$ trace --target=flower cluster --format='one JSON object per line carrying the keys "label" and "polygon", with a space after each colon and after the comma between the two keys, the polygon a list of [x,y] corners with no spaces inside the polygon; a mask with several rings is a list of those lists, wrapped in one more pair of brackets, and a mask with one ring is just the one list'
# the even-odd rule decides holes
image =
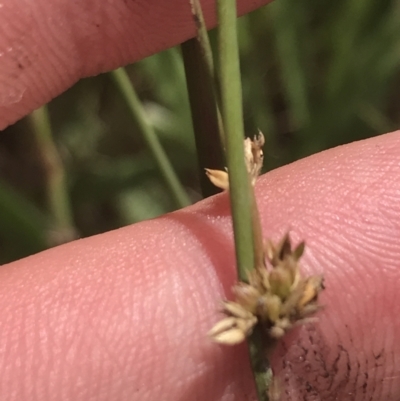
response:
{"label": "flower cluster", "polygon": [[304,251],[304,243],[300,243],[293,251],[288,233],[276,247],[270,240],[265,243],[264,250],[268,265],[262,269],[255,269],[249,273],[249,283],[240,282],[234,286],[235,302],[228,301],[223,303],[223,311],[227,316],[215,325],[209,333],[214,341],[229,345],[233,345],[241,342],[249,335],[256,324],[260,324],[267,336],[276,339],[280,338],[295,325],[303,322],[321,307],[317,303],[318,295],[323,288],[323,276],[311,276],[304,279],[301,275],[298,262]]}

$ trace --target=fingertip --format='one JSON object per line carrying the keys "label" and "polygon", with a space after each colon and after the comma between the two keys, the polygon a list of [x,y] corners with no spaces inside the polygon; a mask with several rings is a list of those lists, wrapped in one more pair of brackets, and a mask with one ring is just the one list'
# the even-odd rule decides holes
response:
{"label": "fingertip", "polygon": [[[92,0],[83,0],[79,2],[56,0],[50,3],[45,0],[26,1],[18,0],[1,4],[0,17],[0,129],[4,128],[35,109],[49,101],[75,83],[78,79],[99,74],[136,61],[178,44],[195,35],[195,25],[191,14],[189,1],[183,0],[152,0],[99,2]],[[266,4],[269,0],[240,0],[238,4],[239,13],[243,14]],[[207,23],[210,27],[215,25],[215,6],[213,0],[204,0],[202,3]]]}

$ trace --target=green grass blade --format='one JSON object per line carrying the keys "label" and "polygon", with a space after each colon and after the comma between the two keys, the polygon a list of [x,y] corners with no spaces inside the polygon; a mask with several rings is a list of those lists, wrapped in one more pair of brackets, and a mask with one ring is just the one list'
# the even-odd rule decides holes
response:
{"label": "green grass blade", "polygon": [[112,78],[121,94],[125,100],[134,119],[141,131],[144,139],[154,158],[166,183],[175,199],[176,203],[179,207],[185,207],[191,203],[189,198],[185,190],[179,180],[153,128],[146,118],[145,112],[139,99],[124,68],[120,68],[110,73]]}
{"label": "green grass blade", "polygon": [[76,238],[76,231],[74,227],[69,195],[66,180],[66,176],[64,166],[54,141],[50,124],[50,119],[47,106],[45,105],[31,113],[29,117],[41,162],[44,168],[46,183],[45,182],[48,207],[53,223],[53,227],[56,232],[55,243],[66,242]]}

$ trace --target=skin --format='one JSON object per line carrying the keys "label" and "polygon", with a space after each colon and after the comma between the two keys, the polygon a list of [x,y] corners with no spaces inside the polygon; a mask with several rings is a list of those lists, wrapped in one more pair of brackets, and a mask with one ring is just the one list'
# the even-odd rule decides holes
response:
{"label": "skin", "polygon": [[[211,343],[205,334],[220,317],[216,311],[222,297],[231,297],[230,288],[235,283],[234,256],[227,195],[223,194],[164,217],[61,246],[2,267],[0,273],[0,400],[72,400],[76,401],[169,400],[254,400],[255,394],[245,346],[225,347]],[[320,298],[325,308],[318,315],[318,320],[294,330],[281,342],[273,356],[272,363],[284,400],[398,400],[400,396],[400,324],[400,179],[400,133],[392,133],[318,154],[267,174],[258,181],[257,194],[265,236],[277,240],[289,229],[295,242],[306,239],[307,248],[303,261],[303,273],[324,273],[327,287]],[[184,0],[141,0],[97,2],[91,0],[76,2],[57,0],[16,1],[0,3],[0,126],[5,127],[66,89],[81,77],[97,73],[131,62],[188,38],[195,30]],[[263,1],[239,1],[241,13],[259,7]],[[203,2],[207,17],[212,24],[212,0]]]}

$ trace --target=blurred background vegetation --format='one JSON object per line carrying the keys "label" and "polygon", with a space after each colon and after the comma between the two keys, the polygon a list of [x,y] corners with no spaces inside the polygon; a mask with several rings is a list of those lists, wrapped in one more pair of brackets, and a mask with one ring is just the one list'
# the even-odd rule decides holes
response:
{"label": "blurred background vegetation", "polygon": [[[400,2],[392,0],[278,0],[242,18],[239,22],[245,126],[246,133],[253,137],[259,127],[266,137],[265,168],[269,170],[330,147],[376,135],[396,129],[400,122]],[[0,263],[11,261],[74,238],[84,237],[157,216],[178,208],[179,203],[168,187],[124,99],[109,73],[97,77],[83,80],[43,108],[5,130],[0,136]],[[140,98],[148,120],[159,138],[191,202],[201,199],[195,145],[180,47],[152,56],[126,69]]]}

